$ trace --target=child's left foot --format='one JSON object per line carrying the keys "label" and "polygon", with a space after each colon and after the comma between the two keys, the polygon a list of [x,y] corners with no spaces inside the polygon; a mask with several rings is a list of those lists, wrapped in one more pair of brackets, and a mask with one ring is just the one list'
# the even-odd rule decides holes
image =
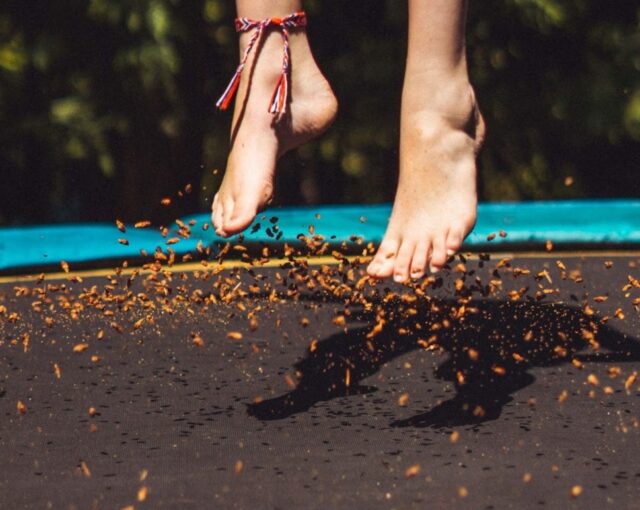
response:
{"label": "child's left foot", "polygon": [[427,267],[433,272],[438,271],[461,246],[464,239],[475,224],[477,203],[475,158],[484,137],[484,123],[477,106],[471,86],[464,81],[459,84],[442,85],[432,92],[413,85],[405,86],[401,123],[400,168],[398,187],[389,224],[383,240],[367,271],[370,276],[384,278],[393,275],[395,281],[402,282],[423,276]]}
{"label": "child's left foot", "polygon": [[[311,53],[305,30],[298,29],[290,34],[291,68],[291,94],[285,118],[278,118],[267,112],[274,86],[282,71],[282,36],[275,30],[269,31],[264,37],[258,53],[255,48],[249,58],[236,96],[232,132],[233,143],[223,180],[212,204],[212,221],[217,234],[226,237],[239,233],[250,225],[258,211],[264,208],[272,198],[277,159],[285,153],[322,134],[331,124],[337,113],[337,101],[328,82],[321,72]],[[243,33],[240,40],[241,52],[245,48],[250,34]]]}

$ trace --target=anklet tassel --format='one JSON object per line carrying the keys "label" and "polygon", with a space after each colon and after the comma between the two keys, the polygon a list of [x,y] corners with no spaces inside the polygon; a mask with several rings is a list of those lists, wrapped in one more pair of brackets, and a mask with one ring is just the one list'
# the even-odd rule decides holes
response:
{"label": "anklet tassel", "polygon": [[239,66],[226,89],[216,104],[219,109],[226,110],[238,88],[241,76],[249,55],[255,44],[259,42],[265,29],[271,26],[280,29],[283,41],[283,59],[281,76],[278,80],[269,105],[268,111],[273,114],[282,114],[286,112],[289,93],[289,76],[290,72],[289,63],[290,58],[289,43],[289,28],[305,27],[307,23],[305,12],[298,12],[289,15],[284,18],[269,18],[258,21],[245,18],[237,18],[235,24],[237,32],[245,32],[256,29],[245,50]]}

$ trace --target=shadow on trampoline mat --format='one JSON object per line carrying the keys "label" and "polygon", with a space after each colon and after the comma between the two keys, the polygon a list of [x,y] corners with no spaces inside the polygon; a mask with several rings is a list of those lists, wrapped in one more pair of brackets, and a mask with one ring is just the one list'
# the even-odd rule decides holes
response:
{"label": "shadow on trampoline mat", "polygon": [[[636,337],[632,339],[608,325],[596,325],[598,319],[568,305],[477,300],[468,304],[478,312],[466,317],[463,323],[454,325],[439,337],[437,345],[449,354],[449,358],[436,369],[438,379],[454,382],[457,392],[455,397],[413,417],[393,422],[392,427],[430,427],[437,428],[476,425],[499,418],[505,404],[510,402],[514,393],[534,383],[535,377],[529,372],[533,368],[577,362],[640,362],[640,346]],[[372,342],[367,342],[371,327],[358,328],[330,336],[318,342],[316,348],[293,367],[302,375],[296,388],[287,394],[247,406],[248,414],[262,420],[278,420],[306,411],[318,402],[348,395],[376,392],[376,387],[358,385],[360,381],[374,374],[385,364],[402,355],[420,348],[414,326],[419,323],[427,332],[435,324],[442,324],[448,311],[459,305],[453,300],[434,301],[430,314],[420,313],[411,318],[411,325],[404,319],[393,319]],[[606,352],[579,354],[587,344],[586,339],[597,333],[597,343]],[[350,373],[350,385],[345,385],[345,372]],[[408,332],[402,335],[397,333],[400,328]]]}

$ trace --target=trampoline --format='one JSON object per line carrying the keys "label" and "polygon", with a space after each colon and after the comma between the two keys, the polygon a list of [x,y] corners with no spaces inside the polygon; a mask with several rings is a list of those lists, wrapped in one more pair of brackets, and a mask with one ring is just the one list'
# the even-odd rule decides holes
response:
{"label": "trampoline", "polygon": [[[591,222],[575,227],[584,218],[561,213],[542,231],[517,234],[517,225],[487,242],[505,223],[482,218],[465,251],[438,274],[405,285],[367,280],[361,251],[377,234],[356,229],[375,214],[357,208],[339,213],[348,229],[333,235],[329,224],[309,254],[305,249],[317,235],[301,212],[291,213],[304,227],[275,228],[287,212],[265,213],[261,232],[268,226],[274,238],[216,248],[206,263],[199,260],[204,245],[190,237],[171,268],[163,258],[109,267],[67,251],[62,272],[58,253],[43,263],[43,236],[37,258],[9,264],[6,248],[0,290],[0,450],[0,508],[106,509],[297,508],[375,509],[412,508],[635,508],[640,500],[640,378],[640,229],[634,208],[618,230]],[[128,227],[128,246],[115,242],[113,247],[154,253],[157,238],[137,246]],[[99,253],[94,260],[114,260],[112,253]],[[2,239],[34,232],[12,230]]]}

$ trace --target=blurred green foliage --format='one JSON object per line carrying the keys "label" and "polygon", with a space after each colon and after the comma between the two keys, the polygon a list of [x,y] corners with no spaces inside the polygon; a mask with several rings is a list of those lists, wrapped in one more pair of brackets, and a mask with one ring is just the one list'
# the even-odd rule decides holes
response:
{"label": "blurred green foliage", "polygon": [[[159,198],[174,194],[189,181],[197,191],[178,201],[178,213],[205,209],[219,183],[226,156],[230,115],[214,111],[214,103],[237,64],[236,36],[233,30],[234,2],[219,0],[67,0],[63,2],[3,0],[0,11],[0,224],[74,220],[164,218]],[[489,138],[480,159],[482,200],[499,200],[640,195],[637,173],[640,156],[640,7],[633,2],[597,2],[593,0],[471,0],[468,29],[468,48],[472,78],[489,127]],[[279,203],[375,202],[392,200],[396,177],[399,104],[406,44],[406,5],[398,0],[334,1],[309,0],[304,4],[311,18],[309,31],[316,56],[335,88],[341,107],[338,122],[324,137],[283,158],[277,192]]]}

